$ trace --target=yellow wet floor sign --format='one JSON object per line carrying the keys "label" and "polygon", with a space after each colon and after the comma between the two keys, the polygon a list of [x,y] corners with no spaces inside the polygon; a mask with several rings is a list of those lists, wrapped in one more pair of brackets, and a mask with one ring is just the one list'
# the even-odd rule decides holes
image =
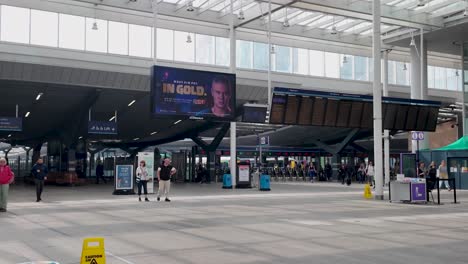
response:
{"label": "yellow wet floor sign", "polygon": [[364,189],[364,198],[369,199],[373,198],[372,197],[372,193],[371,189],[370,184],[365,184]]}
{"label": "yellow wet floor sign", "polygon": [[83,246],[80,264],[105,264],[106,262],[104,243],[104,238],[86,238],[83,242]]}

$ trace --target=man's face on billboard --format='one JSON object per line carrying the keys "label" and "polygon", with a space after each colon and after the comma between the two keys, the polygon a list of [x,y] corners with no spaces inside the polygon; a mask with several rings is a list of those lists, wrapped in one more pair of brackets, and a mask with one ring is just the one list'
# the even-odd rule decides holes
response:
{"label": "man's face on billboard", "polygon": [[227,86],[223,83],[219,82],[214,82],[212,86],[212,94],[214,103],[214,107],[220,109],[224,109],[228,107],[229,101],[229,90]]}

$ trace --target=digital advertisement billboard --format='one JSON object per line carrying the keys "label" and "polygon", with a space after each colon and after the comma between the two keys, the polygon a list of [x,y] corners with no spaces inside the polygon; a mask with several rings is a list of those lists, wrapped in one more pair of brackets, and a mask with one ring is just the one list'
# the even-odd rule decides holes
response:
{"label": "digital advertisement billboard", "polygon": [[232,74],[184,69],[159,66],[153,66],[152,71],[152,80],[151,89],[152,103],[151,110],[153,115],[159,117],[187,117],[191,119],[200,119],[223,120],[227,121],[235,119],[236,99],[236,76]]}

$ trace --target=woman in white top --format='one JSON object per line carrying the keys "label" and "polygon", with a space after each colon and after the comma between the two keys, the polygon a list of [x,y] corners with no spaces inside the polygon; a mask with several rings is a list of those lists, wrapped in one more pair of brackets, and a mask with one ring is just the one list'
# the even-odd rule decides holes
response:
{"label": "woman in white top", "polygon": [[448,178],[448,172],[445,160],[442,160],[440,165],[438,169],[439,187],[440,188],[442,188],[442,185],[445,183],[447,189],[450,191],[451,189],[449,185]]}
{"label": "woman in white top", "polygon": [[366,174],[368,177],[369,184],[375,188],[375,182],[374,175],[375,173],[373,163],[372,161],[369,161],[367,166],[366,169]]}
{"label": "woman in white top", "polygon": [[147,196],[148,192],[147,190],[148,174],[145,161],[141,160],[139,166],[136,171],[136,179],[138,186],[138,193],[140,203],[141,201],[141,196],[142,188],[144,189],[145,199],[146,202],[149,202],[149,200]]}

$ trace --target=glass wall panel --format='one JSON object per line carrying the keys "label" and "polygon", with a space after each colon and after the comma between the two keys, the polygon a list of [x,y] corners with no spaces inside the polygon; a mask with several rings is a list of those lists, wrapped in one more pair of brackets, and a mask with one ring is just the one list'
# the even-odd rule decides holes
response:
{"label": "glass wall panel", "polygon": [[230,39],[226,38],[218,37],[216,37],[216,65],[223,66],[230,66]]}
{"label": "glass wall panel", "polygon": [[128,48],[129,40],[128,31],[129,25],[125,23],[124,23],[109,21],[108,25],[109,39],[108,52],[110,53],[122,55],[128,55]]}
{"label": "glass wall panel", "polygon": [[151,58],[152,50],[152,29],[151,27],[129,24],[129,55],[132,56]]}
{"label": "glass wall panel", "polygon": [[339,78],[340,76],[340,60],[339,62],[340,57],[339,54],[335,53],[325,52],[325,76],[331,78]]}
{"label": "glass wall panel", "polygon": [[363,81],[367,81],[369,80],[368,75],[368,59],[367,57],[355,56],[354,59],[354,70],[355,74],[354,79],[357,80]]}
{"label": "glass wall panel", "polygon": [[236,42],[236,64],[238,68],[241,68],[252,69],[252,60],[253,56],[252,51],[252,42],[248,41],[238,40]]}
{"label": "glass wall panel", "polygon": [[58,13],[42,11],[38,10],[31,10],[31,44],[47,46],[54,47],[58,47]]}
{"label": "glass wall panel", "polygon": [[435,68],[432,66],[428,66],[427,74],[428,76],[428,87],[431,88],[435,88]]}
{"label": "glass wall panel", "polygon": [[456,91],[458,88],[458,78],[456,69],[447,68],[446,70],[447,78],[447,87],[445,87],[449,90]]}
{"label": "glass wall panel", "polygon": [[297,74],[308,75],[309,73],[309,58],[308,49],[294,48],[292,50],[293,58],[292,56],[293,66],[293,73]]}
{"label": "glass wall panel", "polygon": [[168,60],[173,60],[174,58],[174,31],[172,30],[158,28],[157,31],[157,59]]}
{"label": "glass wall panel", "polygon": [[440,89],[446,89],[446,81],[447,77],[446,73],[446,69],[441,67],[435,67],[435,88]]}
{"label": "glass wall panel", "polygon": [[389,84],[396,84],[396,76],[395,72],[396,68],[396,62],[394,61],[388,61],[388,80]]}
{"label": "glass wall panel", "polygon": [[107,21],[98,19],[90,18],[86,18],[86,47],[85,47],[87,51],[100,52],[107,52],[107,43],[108,45],[107,39],[108,35],[107,28]]}
{"label": "glass wall panel", "polygon": [[350,55],[345,55],[341,54],[340,57],[340,78],[343,79],[352,80],[353,78],[353,71],[354,57]]}
{"label": "glass wall panel", "polygon": [[176,61],[189,62],[194,62],[195,60],[195,48],[194,37],[195,37],[193,33],[190,33],[178,31],[174,31],[174,44],[175,42],[174,49],[174,58]]}
{"label": "glass wall panel", "polygon": [[208,64],[215,64],[215,37],[206,35],[196,34],[196,61],[197,63]]}
{"label": "glass wall panel", "polygon": [[320,51],[313,50],[309,50],[309,67],[310,75],[315,76],[323,77],[325,72],[324,67],[325,67],[324,52]]}
{"label": "glass wall panel", "polygon": [[255,42],[253,44],[253,55],[254,53],[253,60],[253,69],[259,70],[263,70],[268,71],[268,44]]}
{"label": "glass wall panel", "polygon": [[6,41],[20,43],[29,44],[30,22],[30,9],[1,5],[1,17],[0,21],[1,25],[1,40]]}
{"label": "glass wall panel", "polygon": [[59,14],[59,47],[62,48],[81,50],[84,50],[85,46],[85,18],[77,16],[63,14]]}
{"label": "glass wall panel", "polygon": [[292,72],[291,53],[291,49],[290,47],[280,46],[275,46],[276,51],[275,56],[275,63],[276,67],[275,70],[279,72],[283,72],[290,73]]}

